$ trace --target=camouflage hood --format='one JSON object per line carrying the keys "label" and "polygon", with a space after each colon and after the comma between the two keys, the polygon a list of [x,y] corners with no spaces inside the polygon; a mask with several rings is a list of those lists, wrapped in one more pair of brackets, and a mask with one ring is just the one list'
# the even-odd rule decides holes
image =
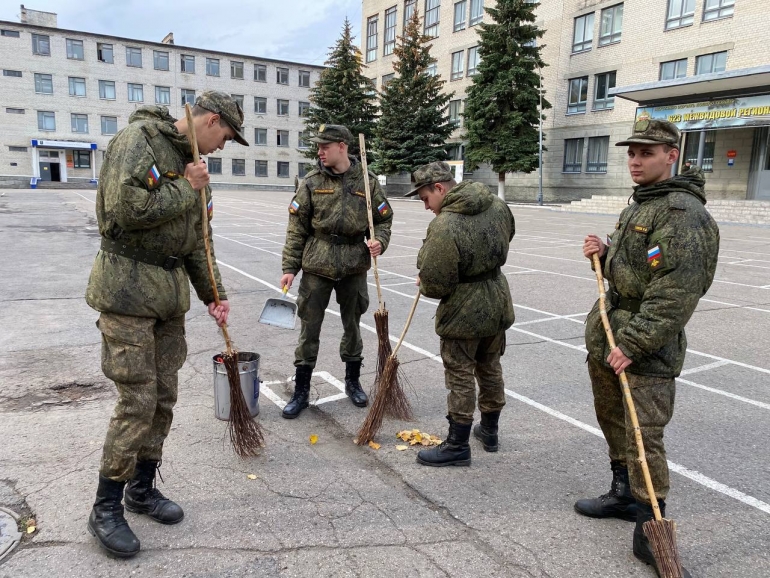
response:
{"label": "camouflage hood", "polygon": [[175,125],[176,119],[171,116],[166,107],[158,106],[146,106],[138,109],[129,116],[129,124],[134,123],[141,123],[150,124],[166,137],[179,152],[186,158],[192,158],[192,148],[189,139],[184,135],[179,132]]}
{"label": "camouflage hood", "polygon": [[647,186],[638,186],[634,188],[633,198],[635,202],[640,203],[650,199],[660,197],[675,191],[688,193],[697,198],[703,205],[707,203],[704,190],[705,180],[704,173],[700,168],[694,167],[684,173],[671,178],[664,181]]}
{"label": "camouflage hood", "polygon": [[449,212],[467,215],[477,215],[487,210],[492,204],[494,197],[487,187],[481,183],[473,182],[463,182],[451,189],[446,195],[441,207],[441,212]]}

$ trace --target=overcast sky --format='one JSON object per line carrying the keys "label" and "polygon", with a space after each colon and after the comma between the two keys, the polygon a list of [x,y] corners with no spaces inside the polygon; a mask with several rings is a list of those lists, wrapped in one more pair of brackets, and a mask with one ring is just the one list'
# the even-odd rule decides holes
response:
{"label": "overcast sky", "polygon": [[[361,0],[244,0],[240,1],[228,0],[205,1],[197,0],[158,0],[151,2],[144,0],[123,0],[119,3],[114,0],[28,0],[25,8],[57,13],[59,28],[84,31],[158,42],[169,32],[173,32],[176,45],[281,59],[310,64],[323,64],[329,49],[339,36],[345,17],[350,18],[356,36],[355,43],[360,46]],[[0,3],[0,20],[19,22],[20,1],[6,0]]]}

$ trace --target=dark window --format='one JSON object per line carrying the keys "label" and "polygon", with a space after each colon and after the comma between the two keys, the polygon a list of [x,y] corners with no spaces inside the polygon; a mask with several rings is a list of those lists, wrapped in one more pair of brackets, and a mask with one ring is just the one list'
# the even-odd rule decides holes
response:
{"label": "dark window", "polygon": [[438,37],[439,33],[440,15],[440,0],[425,0],[425,8],[424,12],[425,16],[424,21],[424,34],[430,37]]}
{"label": "dark window", "polygon": [[594,13],[591,13],[574,19],[574,25],[572,52],[575,53],[590,50],[592,46],[594,22]]}
{"label": "dark window", "polygon": [[725,50],[724,52],[720,52],[703,55],[696,57],[696,75],[716,73],[725,71],[726,67],[727,52]]}
{"label": "dark window", "polygon": [[53,94],[52,75],[46,74],[35,73],[35,92],[45,94]]}
{"label": "dark window", "polygon": [[104,135],[112,135],[116,134],[117,130],[117,117],[111,116],[101,116],[101,133]]}
{"label": "dark window", "polygon": [[15,114],[25,114],[25,109],[21,108],[6,108],[6,113]]}
{"label": "dark window", "polygon": [[602,137],[590,137],[588,140],[588,155],[586,169],[587,173],[607,173],[607,161],[609,146],[609,136]]}
{"label": "dark window", "polygon": [[565,145],[563,171],[565,173],[581,173],[582,169],[582,159],[584,138],[580,138],[578,139],[565,139]]}
{"label": "dark window", "polygon": [[50,56],[50,37],[46,35],[32,34],[32,46],[33,54]]}
{"label": "dark window", "polygon": [[397,11],[397,7],[395,6],[385,11],[384,45],[383,55],[388,55],[393,54],[396,43],[396,33]]}
{"label": "dark window", "polygon": [[623,3],[618,5],[601,10],[601,22],[599,44],[601,46],[619,42],[621,39],[623,13]]}
{"label": "dark window", "polygon": [[595,95],[593,109],[598,110],[610,109],[614,108],[614,97],[608,94],[611,89],[615,88],[616,84],[616,71],[600,74],[595,76]]}
{"label": "dark window", "polygon": [[232,98],[237,102],[241,109],[242,111],[244,108],[244,95],[235,94],[231,94]]}
{"label": "dark window", "polygon": [[310,87],[310,72],[308,71],[304,71],[300,70],[299,73],[299,86],[302,87]]}
{"label": "dark window", "polygon": [[300,179],[305,177],[307,173],[311,170],[311,164],[309,163],[299,162],[298,165],[298,176]]}
{"label": "dark window", "polygon": [[668,80],[686,77],[687,71],[687,59],[681,59],[679,60],[662,62],[660,66],[660,80]]}
{"label": "dark window", "polygon": [[254,64],[254,80],[260,82],[266,82],[266,65]]}
{"label": "dark window", "polygon": [[470,0],[470,18],[469,25],[473,26],[482,22],[484,10],[483,5],[484,4],[483,0]]}
{"label": "dark window", "polygon": [[113,45],[104,43],[97,43],[97,59],[102,62],[109,63],[114,63],[113,49]]}
{"label": "dark window", "polygon": [[219,59],[206,58],[206,74],[210,76],[214,76],[216,77],[220,76],[220,63]]}
{"label": "dark window", "polygon": [[464,51],[453,52],[451,58],[451,71],[450,80],[455,80],[462,79],[464,72]]}
{"label": "dark window", "polygon": [[3,69],[3,76],[10,77],[16,77],[21,78],[22,76],[22,72],[20,71]]}
{"label": "dark window", "polygon": [[462,102],[460,99],[450,101],[449,106],[449,120],[451,125],[455,127],[459,127],[461,123],[460,111]]}
{"label": "dark window", "polygon": [[277,99],[277,116],[289,116],[289,100]]}
{"label": "dark window", "polygon": [[27,152],[27,147],[21,146],[9,146],[9,152]]}
{"label": "dark window", "polygon": [[290,168],[290,162],[278,161],[277,164],[277,176],[280,178],[289,178]]}
{"label": "dark window", "polygon": [[0,36],[9,37],[19,38],[21,36],[20,35],[19,31],[9,30],[5,29],[1,29],[0,32]]}
{"label": "dark window", "polygon": [[109,100],[116,100],[116,95],[115,82],[111,81],[99,80],[99,98]]}
{"label": "dark window", "polygon": [[128,102],[143,102],[143,85],[139,84],[127,83],[128,93]]}
{"label": "dark window", "polygon": [[572,79],[569,82],[568,106],[567,110],[568,114],[580,113],[584,113],[586,110],[587,97],[588,77],[580,77],[582,78]]}
{"label": "dark window", "polygon": [[310,136],[309,131],[300,131],[298,137],[298,148],[305,149],[309,148],[309,140]]}
{"label": "dark window", "polygon": [[260,177],[268,177],[268,161],[264,160],[255,160],[255,176]]}
{"label": "dark window", "polygon": [[378,15],[367,18],[367,32],[366,55],[366,62],[371,62],[377,59],[377,50],[378,40],[377,36],[378,30]]}
{"label": "dark window", "polygon": [[734,12],[734,8],[735,0],[705,0],[703,21],[709,21],[732,16]]}
{"label": "dark window", "polygon": [[[705,136],[705,142],[704,153],[701,166],[700,168],[705,172],[713,172],[713,166],[716,136],[716,130],[707,130]],[[700,136],[700,132],[687,132],[684,155],[684,162],[689,162],[693,165],[697,165]]]}
{"label": "dark window", "polygon": [[208,170],[209,174],[222,174],[222,159],[214,157],[208,157],[207,162]]}
{"label": "dark window", "polygon": [[263,97],[254,97],[254,109],[255,113],[260,114],[266,114],[266,109],[267,99]]}
{"label": "dark window", "polygon": [[85,114],[77,114],[73,113],[71,116],[71,128],[73,133],[88,133],[88,116]]}
{"label": "dark window", "polygon": [[695,0],[669,0],[666,22],[666,30],[692,25],[694,20],[694,14]]}
{"label": "dark window", "polygon": [[82,150],[73,150],[73,156],[74,168],[91,168],[91,156],[90,151]]}
{"label": "dark window", "polygon": [[310,103],[308,102],[304,102],[300,101],[298,104],[298,112],[300,117],[305,117],[308,115],[310,108]]}
{"label": "dark window", "polygon": [[155,50],[153,53],[153,57],[154,69],[158,70],[169,71],[169,53],[166,51],[159,51]]}
{"label": "dark window", "polygon": [[276,80],[278,84],[289,85],[289,68],[280,68],[280,67],[276,69]]}
{"label": "dark window", "polygon": [[182,54],[180,57],[180,67],[181,72],[191,74],[195,74],[195,56]]}
{"label": "dark window", "polygon": [[454,14],[453,31],[456,32],[466,29],[466,20],[467,0],[462,0],[455,3],[454,6]]}
{"label": "dark window", "polygon": [[479,61],[478,47],[473,47],[468,49],[468,55],[467,59],[468,61],[467,70],[467,76],[472,76],[476,74]]}
{"label": "dark window", "polygon": [[126,65],[132,67],[142,67],[142,52],[140,48],[130,47],[126,47]]}
{"label": "dark window", "polygon": [[85,78],[69,77],[68,81],[69,87],[69,95],[71,96],[86,97],[86,83]]}
{"label": "dark window", "polygon": [[263,128],[255,128],[255,145],[262,146],[267,146],[267,129]]}
{"label": "dark window", "polygon": [[170,105],[170,87],[156,86],[155,89],[155,100],[156,104]]}
{"label": "dark window", "polygon": [[231,61],[231,78],[236,79],[244,79],[244,67],[243,62],[237,61]]}
{"label": "dark window", "polygon": [[195,102],[195,91],[190,89],[181,89],[181,107],[188,103],[193,106]]}
{"label": "dark window", "polygon": [[38,111],[38,129],[42,131],[56,131],[55,120],[55,116],[54,112],[50,111]]}
{"label": "dark window", "polygon": [[232,175],[237,176],[245,176],[245,159],[232,159]]}
{"label": "dark window", "polygon": [[84,60],[83,40],[66,39],[66,44],[67,58],[77,60]]}
{"label": "dark window", "polygon": [[277,134],[276,145],[279,147],[289,147],[289,131],[283,130],[276,130]]}

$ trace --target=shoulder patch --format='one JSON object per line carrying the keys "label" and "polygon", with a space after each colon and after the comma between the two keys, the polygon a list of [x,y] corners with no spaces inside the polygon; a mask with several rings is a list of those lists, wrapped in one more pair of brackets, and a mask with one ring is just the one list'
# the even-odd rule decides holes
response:
{"label": "shoulder patch", "polygon": [[319,188],[315,188],[317,189],[312,189],[313,194],[331,194],[335,193],[335,189]]}
{"label": "shoulder patch", "polygon": [[145,184],[149,190],[155,189],[159,186],[161,174],[154,163],[147,171],[144,177]]}
{"label": "shoulder patch", "polygon": [[297,199],[293,199],[290,204],[288,209],[290,214],[295,215],[297,214],[300,208],[300,204],[295,200]]}
{"label": "shoulder patch", "polygon": [[365,198],[366,196],[365,192],[359,191],[353,191],[353,195]]}
{"label": "shoulder patch", "polygon": [[663,266],[663,254],[659,244],[657,244],[647,250],[647,260],[650,267],[653,271],[657,270]]}
{"label": "shoulder patch", "polygon": [[377,207],[377,211],[381,214],[380,215],[384,217],[388,215],[389,214],[391,210],[387,202],[388,201],[384,201]]}
{"label": "shoulder patch", "polygon": [[645,234],[649,232],[649,227],[637,224],[632,224],[631,226],[633,231]]}

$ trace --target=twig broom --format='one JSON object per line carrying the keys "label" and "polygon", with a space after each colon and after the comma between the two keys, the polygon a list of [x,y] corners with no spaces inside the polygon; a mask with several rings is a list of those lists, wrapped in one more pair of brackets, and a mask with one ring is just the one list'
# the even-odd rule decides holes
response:
{"label": "twig broom", "polygon": [[[626,375],[624,371],[619,376],[630,419],[632,423],[638,452],[638,460],[641,466],[646,487],[652,506],[654,519],[644,523],[643,530],[649,541],[661,578],[683,578],[681,563],[676,542],[676,525],[674,521],[662,518],[652,482],[646,458],[641,431],[634,403]],[[600,314],[611,350],[616,348],[614,337],[606,311],[606,294],[599,256],[595,253],[592,257],[600,298]]]}
{"label": "twig broom", "polygon": [[[252,418],[242,392],[238,364],[238,352],[233,349],[226,323],[221,326],[227,350],[221,354],[228,378],[230,394],[230,414],[228,424],[228,431],[234,451],[241,458],[256,456],[264,445],[264,439],[261,426]],[[199,189],[202,211],[202,230],[207,261],[208,274],[213,293],[216,306],[221,305],[213,269],[208,230],[208,215],[205,189]],[[194,164],[198,164],[200,160],[198,147],[192,115],[191,108],[188,102],[185,108],[189,136],[192,147]]]}

